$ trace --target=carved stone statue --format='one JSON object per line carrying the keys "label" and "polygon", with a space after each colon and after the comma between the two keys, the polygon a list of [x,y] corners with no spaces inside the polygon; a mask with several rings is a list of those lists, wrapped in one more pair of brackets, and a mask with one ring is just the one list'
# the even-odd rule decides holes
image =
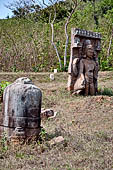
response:
{"label": "carved stone statue", "polygon": [[98,53],[100,50],[100,43],[101,35],[97,33],[89,32],[85,30],[76,29],[72,29],[71,46],[71,54],[69,66],[68,71],[69,75],[68,80],[68,90],[75,94],[81,94],[81,93],[85,95],[94,95],[96,94],[98,89],[97,82],[99,66],[98,61]]}

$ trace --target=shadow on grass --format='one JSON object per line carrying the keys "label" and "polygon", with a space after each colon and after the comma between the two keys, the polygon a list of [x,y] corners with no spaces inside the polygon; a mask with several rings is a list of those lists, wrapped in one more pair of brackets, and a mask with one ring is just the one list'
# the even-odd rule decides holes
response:
{"label": "shadow on grass", "polygon": [[113,96],[113,90],[109,88],[99,88],[98,93],[98,95]]}

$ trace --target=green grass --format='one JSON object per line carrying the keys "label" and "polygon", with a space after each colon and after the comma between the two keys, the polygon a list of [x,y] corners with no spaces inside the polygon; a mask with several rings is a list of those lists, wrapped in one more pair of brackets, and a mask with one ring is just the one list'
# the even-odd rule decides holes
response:
{"label": "green grass", "polygon": [[109,88],[99,88],[98,93],[98,95],[113,96],[113,90]]}

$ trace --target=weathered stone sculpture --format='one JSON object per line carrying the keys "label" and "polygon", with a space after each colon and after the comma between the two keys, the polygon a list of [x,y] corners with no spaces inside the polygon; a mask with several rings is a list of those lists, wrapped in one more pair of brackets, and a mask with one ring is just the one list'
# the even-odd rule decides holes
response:
{"label": "weathered stone sculpture", "polygon": [[71,54],[69,66],[68,71],[69,75],[68,80],[68,90],[75,94],[82,94],[80,93],[87,95],[95,95],[97,92],[98,87],[97,86],[97,82],[99,66],[98,61],[98,54],[101,49],[100,45],[101,35],[98,33],[96,33],[84,30],[76,29],[72,29],[71,38]]}
{"label": "weathered stone sculpture", "polygon": [[0,119],[0,136],[2,136],[2,133],[5,132],[10,139],[14,142],[16,142],[23,139],[24,140],[28,140],[33,138],[37,139],[39,135],[40,131],[40,126],[41,120],[40,116],[41,108],[42,94],[40,89],[34,85],[32,84],[31,80],[25,77],[17,79],[13,84],[12,84],[6,87],[3,97],[3,108],[2,119]]}

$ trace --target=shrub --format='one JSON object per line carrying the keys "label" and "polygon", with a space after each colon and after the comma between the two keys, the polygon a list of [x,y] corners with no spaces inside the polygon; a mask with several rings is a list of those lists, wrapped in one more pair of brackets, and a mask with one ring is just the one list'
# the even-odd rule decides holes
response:
{"label": "shrub", "polygon": [[3,80],[0,84],[0,96],[2,96],[5,88],[10,84],[10,82],[4,81]]}

